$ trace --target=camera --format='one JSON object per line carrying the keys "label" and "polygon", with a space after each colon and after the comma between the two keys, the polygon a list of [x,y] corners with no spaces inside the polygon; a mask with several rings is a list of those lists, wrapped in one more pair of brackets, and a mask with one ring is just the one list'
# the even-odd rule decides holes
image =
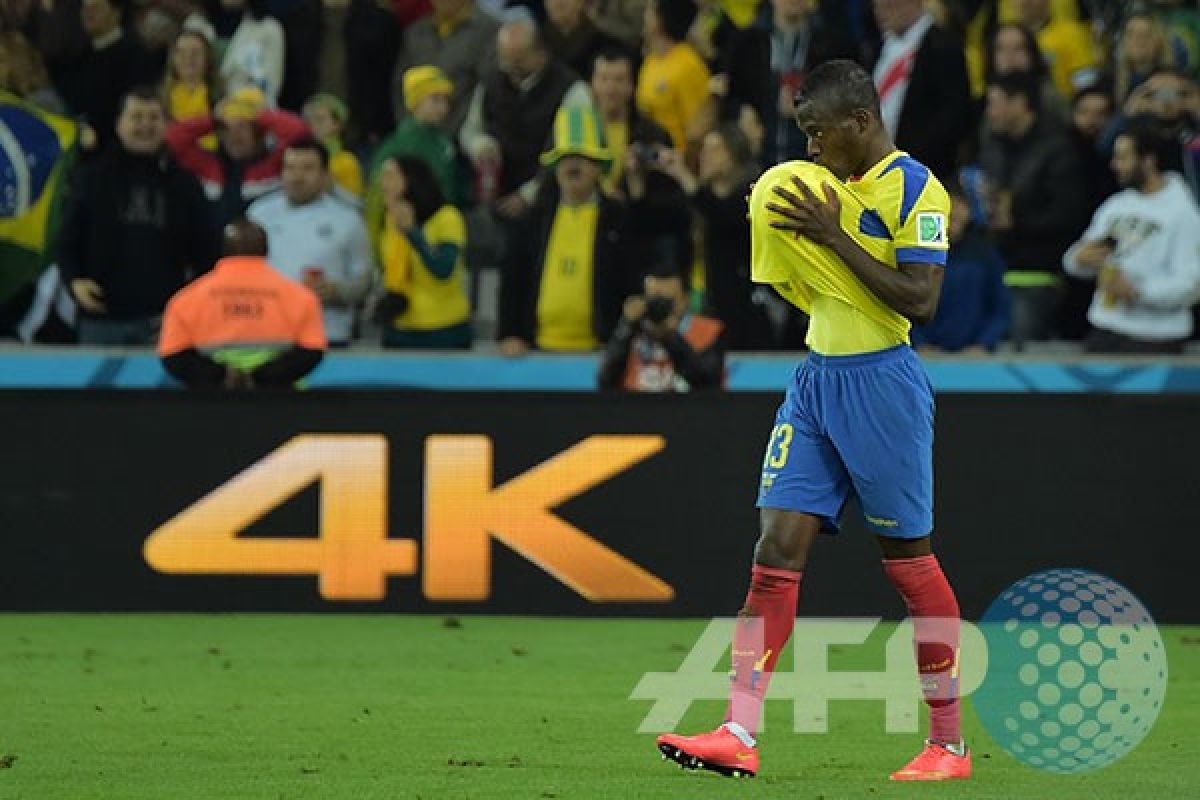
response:
{"label": "camera", "polygon": [[660,324],[670,316],[674,308],[674,303],[671,298],[662,296],[652,296],[647,298],[644,318],[649,322],[656,324]]}

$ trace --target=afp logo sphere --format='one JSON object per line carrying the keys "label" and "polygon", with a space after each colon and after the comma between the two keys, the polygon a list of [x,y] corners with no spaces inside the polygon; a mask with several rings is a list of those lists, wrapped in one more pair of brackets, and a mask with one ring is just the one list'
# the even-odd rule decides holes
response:
{"label": "afp logo sphere", "polygon": [[974,707],[990,736],[1011,755],[1031,767],[1057,773],[1082,773],[1109,765],[1131,752],[1149,732],[1161,711],[1166,691],[1168,669],[1163,639],[1145,607],[1126,587],[1103,575],[1080,569],[1054,569],[1033,574],[1013,584],[992,603],[980,622],[988,647],[988,669],[984,682],[973,696]]}

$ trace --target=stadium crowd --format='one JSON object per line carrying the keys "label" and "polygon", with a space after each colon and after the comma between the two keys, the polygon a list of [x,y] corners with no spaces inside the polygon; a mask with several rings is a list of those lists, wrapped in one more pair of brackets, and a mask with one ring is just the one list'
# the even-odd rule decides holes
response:
{"label": "stadium crowd", "polygon": [[[1189,0],[522,0],[6,0],[0,22],[0,126],[10,122],[0,173],[0,259],[35,254],[36,265],[0,285],[0,330],[28,341],[153,345],[171,296],[214,266],[227,225],[251,220],[266,233],[269,264],[317,294],[330,347],[371,340],[394,348],[466,348],[493,340],[502,353],[602,351],[602,384],[659,388],[674,384],[665,362],[700,386],[718,381],[723,350],[801,349],[806,320],[769,290],[750,284],[746,191],[766,165],[807,156],[805,136],[792,119],[792,97],[814,65],[832,58],[853,58],[873,70],[886,125],[899,145],[938,174],[955,201],[941,311],[913,337],[924,350],[988,353],[1005,341],[1070,340],[1096,352],[1179,352],[1195,332],[1192,309],[1200,293],[1200,87],[1200,8]],[[20,204],[31,190],[43,192],[44,209]],[[44,124],[11,124],[16,111]]]}

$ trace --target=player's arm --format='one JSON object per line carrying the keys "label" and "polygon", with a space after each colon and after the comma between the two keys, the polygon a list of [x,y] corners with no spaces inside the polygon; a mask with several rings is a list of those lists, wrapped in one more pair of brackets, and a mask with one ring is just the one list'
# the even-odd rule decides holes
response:
{"label": "player's arm", "polygon": [[802,181],[792,178],[796,193],[777,185],[773,190],[784,202],[772,202],[766,207],[780,216],[770,224],[775,228],[800,234],[819,244],[829,247],[840,258],[862,283],[890,308],[919,323],[929,322],[936,312],[944,272],[941,264],[919,262],[901,263],[894,268],[874,258],[843,230],[840,223],[841,205],[836,193],[827,183],[824,187],[825,202],[817,198]]}

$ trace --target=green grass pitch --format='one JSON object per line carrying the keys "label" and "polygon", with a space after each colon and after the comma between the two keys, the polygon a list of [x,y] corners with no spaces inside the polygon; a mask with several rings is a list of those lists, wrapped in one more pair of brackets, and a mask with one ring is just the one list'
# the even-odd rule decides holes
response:
{"label": "green grass pitch", "polygon": [[[635,733],[652,702],[627,699],[644,671],[674,671],[706,623],[702,620],[587,620],[467,616],[452,622],[437,616],[257,615],[0,615],[0,688],[5,706],[0,723],[0,798],[11,800],[257,799],[658,798],[1038,798],[1200,798],[1200,628],[1163,627],[1171,669],[1166,704],[1155,728],[1135,752],[1108,768],[1080,776],[1054,776],[1023,767],[990,742],[966,703],[965,731],[976,752],[975,778],[963,784],[890,784],[885,776],[918,750],[919,736],[884,734],[881,702],[834,702],[829,735],[792,734],[790,702],[769,702],[761,777],[738,781],[680,769],[659,759],[651,735]],[[690,732],[714,726],[724,706],[715,700],[694,703],[679,728]],[[848,669],[861,654],[849,653],[833,666]]]}

